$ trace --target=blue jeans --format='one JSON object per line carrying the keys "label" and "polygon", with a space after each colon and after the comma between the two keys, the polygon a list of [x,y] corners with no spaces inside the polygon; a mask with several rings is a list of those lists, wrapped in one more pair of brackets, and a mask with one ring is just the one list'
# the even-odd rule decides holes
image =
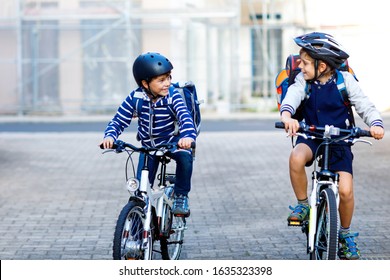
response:
{"label": "blue jeans", "polygon": [[[193,168],[193,157],[190,151],[186,150],[176,150],[173,152],[168,152],[167,155],[171,158],[176,161],[176,177],[175,186],[174,190],[175,194],[188,195],[191,189],[191,180]],[[149,155],[148,165],[149,171],[149,180],[151,184],[153,184],[159,165],[159,160],[154,156]],[[145,156],[144,154],[140,154],[137,175],[138,180],[140,178],[143,164],[144,164]]]}

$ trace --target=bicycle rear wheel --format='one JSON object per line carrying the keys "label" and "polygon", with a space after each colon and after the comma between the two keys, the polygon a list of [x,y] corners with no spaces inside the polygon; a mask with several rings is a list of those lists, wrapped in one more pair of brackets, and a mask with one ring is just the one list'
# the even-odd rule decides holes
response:
{"label": "bicycle rear wheel", "polygon": [[318,209],[315,242],[314,247],[314,251],[310,253],[310,260],[335,260],[337,255],[338,241],[338,213],[336,199],[334,192],[330,188],[326,188],[320,192],[320,203]]}
{"label": "bicycle rear wheel", "polygon": [[144,203],[139,201],[131,201],[125,205],[119,215],[116,225],[113,242],[113,260],[128,260],[130,259],[135,260],[152,259],[153,239],[151,233],[148,238],[148,247],[146,251],[142,247],[144,227],[145,220],[143,210]]}
{"label": "bicycle rear wheel", "polygon": [[162,259],[165,260],[179,260],[183,244],[184,235],[184,231],[186,228],[186,221],[184,217],[179,217],[172,215],[171,208],[169,204],[164,204],[163,212],[163,216],[161,220],[160,235],[160,240]]}

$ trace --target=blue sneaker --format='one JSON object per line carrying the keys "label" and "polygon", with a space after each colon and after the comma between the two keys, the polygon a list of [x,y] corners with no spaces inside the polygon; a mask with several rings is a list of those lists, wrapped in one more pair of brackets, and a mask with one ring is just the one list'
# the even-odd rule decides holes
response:
{"label": "blue sneaker", "polygon": [[176,216],[181,216],[188,217],[190,214],[189,204],[188,200],[188,196],[179,194],[174,196],[174,200],[172,209],[172,213]]}
{"label": "blue sneaker", "polygon": [[360,234],[356,233],[353,233],[350,232],[346,233],[340,233],[339,238],[339,246],[340,244],[339,253],[339,258],[341,259],[356,260],[360,258],[360,251],[354,239],[356,237]]}
{"label": "blue sneaker", "polygon": [[301,225],[302,222],[308,219],[309,209],[309,205],[305,204],[299,204],[294,208],[290,206],[290,210],[294,210],[290,214],[287,219],[289,225]]}

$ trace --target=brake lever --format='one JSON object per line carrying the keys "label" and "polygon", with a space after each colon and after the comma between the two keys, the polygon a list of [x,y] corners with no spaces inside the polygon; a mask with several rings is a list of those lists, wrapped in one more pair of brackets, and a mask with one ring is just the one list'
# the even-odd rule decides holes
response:
{"label": "brake lever", "polygon": [[300,133],[298,132],[293,135],[288,134],[286,137],[289,138],[287,137],[300,136],[304,138],[307,139],[310,137],[306,134],[304,133]]}
{"label": "brake lever", "polygon": [[309,137],[307,134],[298,132],[297,131],[296,136],[300,136],[304,138],[304,139],[308,139]]}
{"label": "brake lever", "polygon": [[317,139],[317,137],[312,135],[310,135],[303,133],[298,133],[300,132],[296,133],[296,136],[300,136],[304,138],[305,139],[313,139],[311,140]]}
{"label": "brake lever", "polygon": [[106,150],[102,151],[102,155],[103,154],[110,152],[116,152],[116,150],[114,149],[104,149]]}
{"label": "brake lever", "polygon": [[345,142],[354,144],[358,142],[363,142],[361,143],[369,144],[371,146],[373,145],[372,142],[368,141],[369,140],[355,138],[352,140],[348,139],[344,140]]}

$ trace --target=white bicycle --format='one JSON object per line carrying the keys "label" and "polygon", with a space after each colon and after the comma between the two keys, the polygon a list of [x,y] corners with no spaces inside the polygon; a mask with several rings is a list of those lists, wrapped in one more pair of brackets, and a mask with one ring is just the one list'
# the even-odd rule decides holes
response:
{"label": "white bicycle", "polygon": [[[118,217],[115,230],[113,242],[113,259],[118,260],[150,260],[155,258],[155,253],[161,254],[161,258],[165,260],[177,260],[180,256],[183,244],[184,232],[187,228],[186,224],[186,220],[184,216],[175,216],[171,211],[173,202],[175,175],[167,173],[167,165],[171,160],[167,154],[177,144],[165,144],[155,148],[143,147],[137,147],[129,143],[118,140],[114,144],[113,149],[108,151],[115,151],[116,153],[127,152],[128,156],[126,163],[126,185],[130,195],[129,201],[123,208]],[[160,163],[160,174],[157,176],[158,180],[158,186],[152,187],[149,182],[148,155],[152,155],[157,157]],[[136,174],[132,156],[134,152],[144,154],[145,158],[142,168],[140,180],[135,177],[128,178],[129,163],[131,164],[132,174]],[[156,240],[160,242],[160,250],[154,248]]]}
{"label": "white bicycle", "polygon": [[[309,200],[310,211],[308,220],[301,222],[290,221],[288,226],[302,226],[302,232],[306,234],[307,238],[307,252],[310,256],[310,260],[335,260],[338,254],[339,218],[338,214],[339,200],[339,195],[338,191],[339,183],[339,174],[333,172],[329,170],[329,154],[330,146],[342,141],[346,142],[352,145],[358,142],[363,142],[371,145],[373,143],[357,138],[362,137],[371,137],[370,132],[357,127],[350,129],[343,129],[328,125],[324,127],[308,126],[304,122],[300,122],[300,128],[297,134],[299,137],[303,137],[307,139],[321,139],[322,143],[323,149],[317,149],[315,156],[314,169],[312,173],[312,188]],[[275,128],[286,128],[282,122],[275,123]],[[321,162],[320,170],[317,172],[317,162]]]}

